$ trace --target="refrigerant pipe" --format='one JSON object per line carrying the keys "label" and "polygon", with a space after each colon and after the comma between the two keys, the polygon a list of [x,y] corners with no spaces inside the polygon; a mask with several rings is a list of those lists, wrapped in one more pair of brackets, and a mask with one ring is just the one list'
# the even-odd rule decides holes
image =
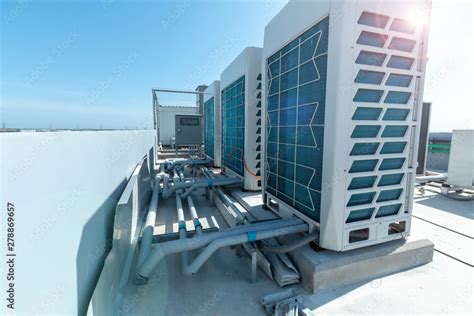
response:
{"label": "refrigerant pipe", "polygon": [[158,263],[167,255],[198,249],[206,246],[213,241],[221,238],[244,234],[248,232],[256,232],[264,230],[275,230],[281,228],[285,228],[304,223],[301,219],[295,218],[290,218],[286,219],[282,219],[274,220],[247,225],[243,225],[217,232],[200,235],[196,235],[191,238],[174,240],[157,244],[152,246],[152,250],[150,254],[142,264],[137,268],[137,279],[146,279],[151,273]]}
{"label": "refrigerant pipe", "polygon": [[151,251],[153,232],[155,225],[159,199],[160,185],[162,175],[158,174],[155,179],[153,189],[152,195],[146,219],[142,237],[141,239],[138,257],[137,260],[137,266],[141,265],[149,255]]}
{"label": "refrigerant pipe", "polygon": [[[229,197],[225,194],[221,188],[217,187],[216,186],[215,191],[225,206],[231,208],[235,213],[237,217],[238,222],[241,223],[246,224],[250,222],[245,215],[243,215],[241,211],[237,208]],[[215,176],[205,168],[200,169],[205,175],[208,179],[215,179]],[[214,180],[215,181],[218,179]]]}
{"label": "refrigerant pipe", "polygon": [[[187,239],[187,233],[184,212],[181,197],[182,190],[178,190],[177,192],[176,190],[176,201],[177,213],[178,221],[179,235],[180,240],[184,240]],[[186,251],[181,252],[183,272],[188,265],[189,261],[189,253]],[[180,182],[180,178],[177,174],[175,170],[174,173],[173,181],[175,185],[179,183]]]}
{"label": "refrigerant pipe", "polygon": [[[191,216],[193,218],[193,222],[195,230],[198,235],[202,235],[203,232],[201,223],[200,223],[198,215],[191,195],[187,196],[187,201]],[[179,175],[182,182],[184,178],[184,175],[182,171],[181,172],[180,170]]]}
{"label": "refrigerant pipe", "polygon": [[215,179],[217,180],[210,179],[202,181],[199,181],[194,183],[189,187],[187,189],[182,196],[183,198],[187,198],[192,192],[199,188],[208,187],[214,187],[218,185],[229,185],[241,183],[241,180],[237,178],[225,178],[223,179]]}
{"label": "refrigerant pipe", "polygon": [[212,187],[228,185],[240,183],[240,179],[230,178],[222,178],[224,179],[207,180],[206,179],[188,182],[175,182],[174,185],[167,190],[163,192],[162,197],[166,199],[172,196],[173,193],[179,190],[184,189],[191,188],[192,186],[192,191],[186,192],[188,193],[183,194],[183,198],[187,197],[191,192],[196,189],[200,187]]}
{"label": "refrigerant pipe", "polygon": [[192,198],[191,195],[187,197],[187,201],[190,211],[192,218],[193,216],[193,221],[194,227],[198,235],[202,235],[203,233],[203,231],[201,223],[200,223],[198,215]]}
{"label": "refrigerant pipe", "polygon": [[436,182],[443,182],[447,180],[447,174],[439,174],[437,175],[421,176],[417,176],[415,180],[416,183]]}
{"label": "refrigerant pipe", "polygon": [[249,231],[243,234],[231,236],[215,240],[208,245],[194,260],[190,265],[186,267],[184,273],[188,275],[195,274],[205,263],[215,251],[223,247],[237,245],[260,240],[282,236],[290,234],[300,233],[308,231],[309,227],[307,223],[297,224],[297,225],[282,227],[275,229],[256,231]]}
{"label": "refrigerant pipe", "polygon": [[169,164],[167,164],[166,169],[168,171],[173,171],[177,166],[192,165],[203,165],[211,163],[211,160],[209,159],[184,159],[182,160],[176,160]]}

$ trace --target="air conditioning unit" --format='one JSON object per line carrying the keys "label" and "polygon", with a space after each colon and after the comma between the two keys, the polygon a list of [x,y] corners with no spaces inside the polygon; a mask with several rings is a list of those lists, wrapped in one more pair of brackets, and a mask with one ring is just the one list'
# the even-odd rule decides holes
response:
{"label": "air conditioning unit", "polygon": [[212,160],[215,167],[221,167],[221,137],[222,133],[221,116],[221,100],[220,81],[216,80],[205,89],[203,95],[204,107],[203,111],[204,115],[204,150],[207,157]]}
{"label": "air conditioning unit", "polygon": [[266,205],[283,216],[294,214],[320,228],[320,246],[327,249],[343,251],[405,237],[410,233],[411,216],[418,143],[419,123],[425,72],[429,19],[431,4],[427,1],[336,1],[332,0],[298,1],[289,2],[265,28],[263,53],[265,90],[262,102],[265,115],[264,140],[264,200]]}
{"label": "air conditioning unit", "polygon": [[262,48],[248,47],[221,73],[221,100],[222,122],[222,166],[224,173],[230,176],[243,178],[243,188],[247,190],[261,190],[261,173],[260,169],[261,149],[261,76]]}

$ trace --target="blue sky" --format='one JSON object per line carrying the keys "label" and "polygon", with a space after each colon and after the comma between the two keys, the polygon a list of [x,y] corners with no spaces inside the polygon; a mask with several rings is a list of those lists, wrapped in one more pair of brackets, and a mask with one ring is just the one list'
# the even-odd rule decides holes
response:
{"label": "blue sky", "polygon": [[[8,127],[47,127],[51,124],[55,128],[125,128],[147,127],[151,122],[151,87],[191,89],[202,83],[209,83],[219,78],[221,71],[247,46],[262,46],[264,26],[284,5],[287,1],[204,1],[188,0],[166,1],[85,0],[79,1],[1,1],[1,121]],[[432,131],[449,131],[455,128],[472,128],[472,5],[469,0],[445,1],[434,0],[425,100],[433,101]],[[471,113],[466,115],[456,113]]]}

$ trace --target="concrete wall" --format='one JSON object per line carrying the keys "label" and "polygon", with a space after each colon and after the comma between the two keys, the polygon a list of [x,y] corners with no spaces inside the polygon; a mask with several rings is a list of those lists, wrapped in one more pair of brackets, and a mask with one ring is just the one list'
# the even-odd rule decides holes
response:
{"label": "concrete wall", "polygon": [[66,314],[84,314],[111,245],[115,207],[128,179],[141,159],[148,154],[154,140],[154,131],[104,131],[99,132],[0,133],[1,178],[0,197],[2,208],[0,224],[1,250],[0,281],[2,285],[0,314],[4,315],[12,311],[6,308],[6,266],[4,262],[6,249],[6,230],[5,209],[8,202],[15,205],[15,278],[14,282],[15,298],[15,313],[23,315],[59,313]]}

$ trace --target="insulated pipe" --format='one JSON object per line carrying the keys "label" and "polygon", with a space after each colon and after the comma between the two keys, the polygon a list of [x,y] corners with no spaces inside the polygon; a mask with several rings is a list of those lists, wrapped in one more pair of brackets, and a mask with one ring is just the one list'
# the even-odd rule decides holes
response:
{"label": "insulated pipe", "polygon": [[191,186],[194,182],[178,182],[178,183],[173,180],[173,186],[170,186],[168,185],[166,190],[163,191],[162,196],[165,200],[166,199],[172,196],[172,194],[178,190],[183,189],[185,189]]}
{"label": "insulated pipe", "polygon": [[194,205],[193,200],[191,195],[190,194],[187,198],[187,202],[190,210],[191,215],[193,218],[194,227],[198,235],[202,235],[203,231],[202,230],[202,226],[200,222]]}
{"label": "insulated pipe", "polygon": [[[184,212],[182,204],[181,195],[182,190],[178,190],[176,193],[176,202],[179,232],[179,236],[180,240],[183,240],[187,239],[187,235],[185,219]],[[188,266],[189,260],[189,254],[186,250],[181,253],[182,259],[182,263],[183,271]],[[177,174],[175,170],[174,173],[173,181],[175,185],[179,183],[180,182],[180,178]]]}
{"label": "insulated pipe", "polygon": [[227,194],[225,194],[221,188],[216,188],[216,190],[217,194],[221,200],[226,206],[231,208],[235,213],[237,217],[238,222],[244,224],[246,224],[250,223],[250,222],[245,215],[243,215],[241,211],[234,205],[233,201],[229,198]]}
{"label": "insulated pipe", "polygon": [[249,232],[251,231],[272,230],[280,228],[284,228],[289,226],[303,223],[302,219],[294,218],[289,218],[257,223],[255,224],[243,225],[217,232],[200,235],[196,235],[192,238],[174,240],[154,245],[153,244],[151,253],[142,265],[138,267],[137,278],[147,278],[159,262],[166,256],[170,254],[193,250],[204,247],[213,241],[217,239]]}
{"label": "insulated pipe", "polygon": [[169,189],[169,177],[167,173],[163,178],[163,192],[168,191]]}
{"label": "insulated pipe", "polygon": [[[232,209],[235,213],[237,217],[238,222],[241,223],[245,224],[249,223],[249,222],[245,215],[243,215],[241,211],[237,208],[229,197],[225,194],[221,188],[217,187],[215,190],[217,194],[226,207],[228,207]],[[210,178],[214,179],[215,178],[213,174],[206,169],[202,167],[202,172],[207,176],[205,177]]]}
{"label": "insulated pipe", "polygon": [[[187,201],[191,216],[193,219],[194,228],[198,235],[202,235],[203,232],[201,223],[200,223],[198,215],[191,195],[190,195],[188,196],[187,197]],[[182,171],[180,171],[179,174],[181,181],[184,179],[184,175]]]}
{"label": "insulated pipe", "polygon": [[199,188],[206,187],[211,187],[241,183],[241,180],[237,178],[225,178],[221,179],[210,179],[203,181],[199,181],[194,183],[186,190],[182,196],[183,198],[187,198],[193,191]]}
{"label": "insulated pipe", "polygon": [[141,240],[139,252],[137,260],[137,267],[141,265],[149,255],[151,251],[153,233],[155,225],[158,206],[160,186],[161,176],[157,175],[155,179],[152,195],[149,207]]}
{"label": "insulated pipe", "polygon": [[215,251],[223,247],[236,245],[280,236],[308,231],[310,227],[305,223],[296,225],[261,231],[250,231],[246,233],[227,237],[221,239],[217,239],[210,243],[195,259],[185,270],[184,273],[188,275],[196,273]]}
{"label": "insulated pipe", "polygon": [[183,160],[176,160],[166,166],[166,170],[169,171],[173,171],[177,166],[190,165],[200,165],[209,164],[211,161],[208,159],[187,159]]}
{"label": "insulated pipe", "polygon": [[439,174],[439,175],[421,176],[417,176],[415,182],[417,183],[436,182],[443,182],[447,180],[447,174]]}
{"label": "insulated pipe", "polygon": [[193,191],[198,188],[205,187],[211,187],[227,185],[233,184],[240,183],[240,179],[230,178],[224,178],[220,179],[210,180],[212,179],[205,180],[205,179],[192,182],[174,182],[175,184],[170,188],[166,191],[164,191],[162,195],[164,199],[168,198],[176,191],[183,189],[189,189],[183,194],[183,198],[185,198]]}

